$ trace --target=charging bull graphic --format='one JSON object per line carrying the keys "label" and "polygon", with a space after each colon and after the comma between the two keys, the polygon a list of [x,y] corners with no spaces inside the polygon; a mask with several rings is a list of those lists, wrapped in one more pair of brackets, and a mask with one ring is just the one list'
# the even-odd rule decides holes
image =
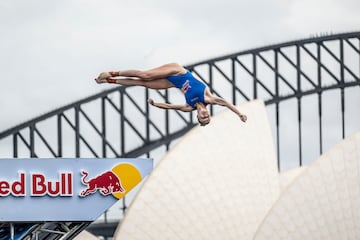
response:
{"label": "charging bull graphic", "polygon": [[87,188],[85,190],[81,191],[80,196],[83,197],[88,196],[86,195],[92,194],[99,190],[101,194],[105,196],[114,193],[124,193],[125,191],[124,187],[122,185],[120,178],[112,171],[108,171],[101,174],[89,180],[85,180],[88,176],[88,172],[84,171],[81,171],[82,175],[81,182],[85,185],[87,185]]}

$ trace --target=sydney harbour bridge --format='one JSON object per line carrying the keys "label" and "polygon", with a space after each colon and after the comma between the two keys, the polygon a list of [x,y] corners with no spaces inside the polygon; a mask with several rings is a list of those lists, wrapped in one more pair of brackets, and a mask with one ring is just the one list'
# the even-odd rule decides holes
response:
{"label": "sydney harbour bridge", "polygon": [[[360,102],[354,102],[350,99],[360,99],[360,31],[351,33],[335,34],[288,42],[234,53],[185,66],[198,78],[205,82],[213,93],[230,101],[236,105],[255,99],[262,99],[266,104],[273,127],[273,136],[277,151],[279,172],[287,166],[286,160],[291,158],[300,166],[310,162],[326,150],[325,136],[331,131],[340,139],[344,138],[354,130],[360,130],[360,125],[352,117],[351,108],[360,106]],[[162,102],[177,103],[183,100],[180,92],[172,89],[156,91],[137,87],[118,86],[59,108],[6,130],[0,133],[0,153],[2,158],[101,158],[152,157],[156,160],[165,154],[177,140],[197,124],[195,114],[160,110],[148,105],[146,100],[150,97]],[[99,235],[110,237],[120,218],[115,222],[109,221],[106,213],[97,224],[88,222],[38,223],[29,228],[28,239],[33,239],[35,231],[38,239],[70,239],[80,231],[86,228]],[[327,113],[330,103],[338,106],[337,121],[335,126],[328,123]],[[120,206],[121,218],[130,203],[125,197]],[[215,106],[210,106],[210,111],[213,115],[225,109]],[[292,125],[292,139],[288,139],[284,133]],[[304,136],[312,136],[312,142],[307,141]],[[9,224],[3,222],[2,227],[7,228]],[[308,127],[308,122],[312,123],[313,127]],[[16,230],[17,225],[11,225]]]}

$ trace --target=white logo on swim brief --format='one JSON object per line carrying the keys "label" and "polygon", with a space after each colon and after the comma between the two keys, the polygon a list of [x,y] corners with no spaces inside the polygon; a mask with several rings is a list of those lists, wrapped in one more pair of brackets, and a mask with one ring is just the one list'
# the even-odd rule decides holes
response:
{"label": "white logo on swim brief", "polygon": [[188,90],[189,89],[191,88],[189,80],[186,80],[181,89],[181,91],[185,94]]}

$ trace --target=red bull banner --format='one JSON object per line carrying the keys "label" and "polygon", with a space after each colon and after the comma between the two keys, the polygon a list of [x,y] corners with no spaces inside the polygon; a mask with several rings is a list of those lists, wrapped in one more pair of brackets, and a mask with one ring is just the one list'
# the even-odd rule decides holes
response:
{"label": "red bull banner", "polygon": [[153,170],[153,163],[152,159],[139,159],[135,158],[113,159],[32,159],[0,159],[0,221],[6,222],[9,221],[15,222],[28,221],[93,221],[120,199],[121,199],[127,194],[147,176]]}

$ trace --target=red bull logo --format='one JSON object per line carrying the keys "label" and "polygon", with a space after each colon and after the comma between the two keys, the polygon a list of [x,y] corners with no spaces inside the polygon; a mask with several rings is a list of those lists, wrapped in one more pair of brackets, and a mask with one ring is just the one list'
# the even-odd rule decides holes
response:
{"label": "red bull logo", "polygon": [[104,172],[88,180],[89,172],[82,170],[81,172],[82,176],[81,180],[82,184],[86,185],[86,188],[82,190],[79,194],[80,197],[85,197],[92,194],[96,193],[98,191],[102,196],[107,196],[112,194],[115,198],[120,199],[123,197],[141,181],[142,177],[139,171],[136,167],[131,164],[127,163],[122,163],[116,165],[110,170]]}
{"label": "red bull logo", "polygon": [[112,171],[107,171],[89,180],[85,180],[88,176],[88,172],[86,171],[81,171],[82,175],[83,175],[81,179],[82,184],[87,185],[87,188],[80,192],[79,196],[84,197],[95,192],[99,191],[102,195],[107,196],[107,195],[119,192],[120,193],[124,193],[125,191],[124,187],[122,185],[120,178]]}
{"label": "red bull logo", "polygon": [[[104,158],[100,159],[92,158],[69,158],[43,159],[31,158],[0,159],[0,222],[74,222],[95,221],[103,212],[132,191],[152,169],[152,159],[116,158]],[[12,211],[15,209],[19,209],[19,211]]]}

